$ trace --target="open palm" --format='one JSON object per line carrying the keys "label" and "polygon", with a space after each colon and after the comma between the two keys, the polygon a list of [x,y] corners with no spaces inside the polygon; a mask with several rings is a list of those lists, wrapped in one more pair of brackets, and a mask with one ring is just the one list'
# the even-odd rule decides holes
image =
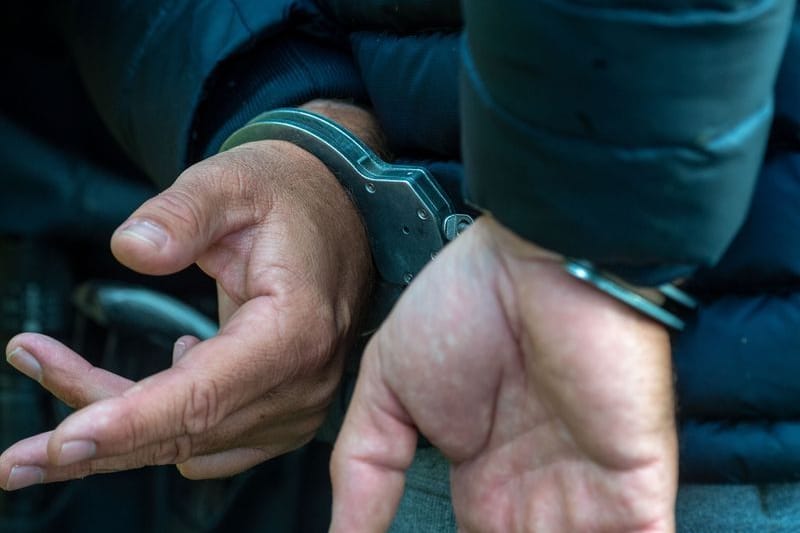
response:
{"label": "open palm", "polygon": [[676,476],[676,451],[668,341],[662,328],[562,272],[558,258],[520,239],[486,217],[448,247],[414,282],[368,347],[344,427],[337,442],[332,465],[334,480],[334,531],[383,531],[389,526],[402,492],[404,470],[412,463],[418,429],[450,460],[453,504],[459,527],[466,531],[651,532],[672,531]]}

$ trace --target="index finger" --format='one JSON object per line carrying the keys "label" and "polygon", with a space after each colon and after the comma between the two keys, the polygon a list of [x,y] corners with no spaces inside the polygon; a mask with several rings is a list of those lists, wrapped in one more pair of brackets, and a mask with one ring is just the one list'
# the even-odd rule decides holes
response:
{"label": "index finger", "polygon": [[[41,334],[25,333],[16,336],[8,343],[7,350],[8,354],[7,358],[10,364],[30,377],[37,380],[42,386],[59,399],[71,407],[78,408],[122,393],[134,384],[131,380],[94,366],[78,354],[56,340]],[[28,360],[20,365],[17,360],[20,356]]]}
{"label": "index finger", "polygon": [[193,449],[195,438],[215,428],[226,416],[274,387],[282,377],[282,372],[273,371],[279,356],[274,350],[284,348],[274,340],[280,337],[275,319],[267,322],[263,308],[258,312],[258,298],[244,305],[230,327],[215,337],[196,345],[171,368],[142,380],[119,396],[97,402],[68,417],[54,432],[48,445],[48,456],[53,464],[63,466],[90,459],[130,454],[139,449],[172,440],[181,448],[175,455],[184,460],[198,452]]}

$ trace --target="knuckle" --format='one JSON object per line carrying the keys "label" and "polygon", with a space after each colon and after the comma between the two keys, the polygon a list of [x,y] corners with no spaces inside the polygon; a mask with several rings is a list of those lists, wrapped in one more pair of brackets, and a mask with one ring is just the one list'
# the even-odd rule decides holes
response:
{"label": "knuckle", "polygon": [[216,383],[212,380],[194,382],[190,385],[182,414],[181,426],[185,435],[194,435],[206,432],[217,424],[219,420],[219,392]]}
{"label": "knuckle", "polygon": [[206,183],[219,183],[220,176],[224,176],[225,188],[219,192],[225,196],[226,204],[235,205],[252,214],[252,219],[261,220],[268,213],[273,204],[272,189],[269,185],[271,180],[263,180],[265,169],[270,167],[264,160],[262,151],[255,148],[251,142],[234,148],[202,162],[197,168],[199,175],[198,179]]}
{"label": "knuckle", "polygon": [[192,457],[193,449],[192,441],[191,437],[184,435],[168,441],[161,443],[154,448],[148,460],[148,464],[159,465],[183,463]]}
{"label": "knuckle", "polygon": [[82,375],[64,373],[64,374],[56,376],[45,376],[43,383],[47,389],[70,407],[74,409],[80,409],[100,400],[113,396],[116,391],[109,389],[82,387],[81,383],[99,383],[101,380],[94,377],[103,372],[103,370],[92,365],[90,368],[82,370]]}
{"label": "knuckle", "polygon": [[145,418],[141,414],[137,409],[133,408],[128,404],[124,404],[119,410],[111,411],[108,406],[104,406],[101,411],[94,413],[100,427],[119,424],[118,429],[118,436],[115,440],[120,443],[120,453],[129,453],[139,448],[141,444],[149,441],[148,434],[152,429],[150,422]]}
{"label": "knuckle", "polygon": [[88,405],[93,402],[88,401],[80,389],[66,388],[55,390],[55,386],[46,380],[43,383],[55,396],[69,407],[73,409],[80,409]]}
{"label": "knuckle", "polygon": [[203,209],[194,196],[188,191],[182,188],[174,187],[161,193],[157,198],[152,207],[161,215],[169,220],[177,220],[181,226],[194,235],[202,235],[205,229],[203,222],[205,218],[203,215]]}

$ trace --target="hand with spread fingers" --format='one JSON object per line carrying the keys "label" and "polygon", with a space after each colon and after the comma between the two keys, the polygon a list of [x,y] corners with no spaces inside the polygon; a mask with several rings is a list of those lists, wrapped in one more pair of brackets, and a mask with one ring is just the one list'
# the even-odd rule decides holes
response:
{"label": "hand with spread fingers", "polygon": [[[283,141],[260,141],[243,145],[200,162],[184,172],[169,189],[142,205],[113,235],[111,247],[119,261],[138,272],[155,275],[177,272],[195,262],[217,282],[221,327],[217,336],[203,342],[190,338],[178,339],[173,367],[136,383],[94,367],[60,343],[41,335],[20,334],[6,347],[9,362],[77,409],[53,431],[18,442],[0,455],[0,487],[10,490],[36,483],[58,481],[148,465],[176,463],[187,478],[229,476],[308,442],[319,427],[341,377],[344,355],[355,329],[355,322],[369,294],[373,271],[366,235],[355,207],[330,171],[310,153]],[[370,114],[351,105],[316,103],[312,110],[329,114],[365,138],[375,126]]]}
{"label": "hand with spread fingers", "polygon": [[335,447],[331,468],[334,486],[333,533],[384,532],[391,523],[404,487],[404,472],[411,464],[419,431],[441,450],[451,463],[452,502],[460,530],[487,532],[673,532],[677,479],[677,453],[668,338],[664,328],[563,272],[560,258],[523,240],[486,216],[447,247],[415,280],[371,341],[364,356],[354,396]]}

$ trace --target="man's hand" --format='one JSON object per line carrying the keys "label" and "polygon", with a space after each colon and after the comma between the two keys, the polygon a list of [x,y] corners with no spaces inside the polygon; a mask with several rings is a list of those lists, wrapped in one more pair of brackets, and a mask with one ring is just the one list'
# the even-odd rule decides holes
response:
{"label": "man's hand", "polygon": [[[321,423],[341,376],[344,355],[358,315],[369,292],[373,269],[364,229],[353,204],[330,171],[314,157],[290,143],[263,140],[241,146],[203,161],[184,172],[170,189],[141,206],[113,235],[112,252],[122,263],[139,272],[156,275],[177,272],[195,262],[217,282],[221,328],[217,336],[204,342],[184,337],[177,342],[173,367],[137,383],[93,367],[78,355],[50,338],[29,334],[18,335],[8,345],[9,362],[78,410],[51,432],[19,442],[0,455],[0,486],[8,490],[38,482],[51,482],[147,465],[177,463],[185,477],[200,478],[231,475],[308,442]],[[358,131],[372,127],[367,113],[350,106],[333,105],[343,123]]]}
{"label": "man's hand", "polygon": [[351,533],[385,531],[391,522],[403,491],[404,471],[412,462],[419,429],[451,462],[452,499],[459,528],[464,531],[499,532],[672,532],[677,463],[668,338],[663,328],[564,273],[557,257],[524,241],[489,218],[482,218],[439,255],[415,280],[371,342],[364,357],[354,396],[335,448],[332,466],[334,501],[332,532]]}

